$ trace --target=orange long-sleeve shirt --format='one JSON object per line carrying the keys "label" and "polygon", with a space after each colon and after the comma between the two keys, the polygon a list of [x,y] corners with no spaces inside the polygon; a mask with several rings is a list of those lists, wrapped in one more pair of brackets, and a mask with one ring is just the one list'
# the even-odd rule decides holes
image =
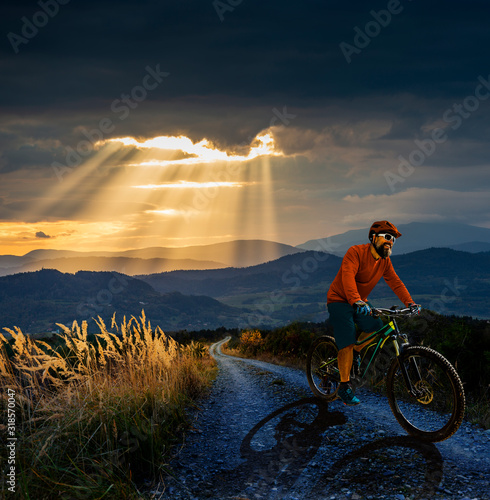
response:
{"label": "orange long-sleeve shirt", "polygon": [[347,302],[352,305],[359,300],[366,301],[369,294],[382,277],[402,302],[406,306],[413,301],[408,291],[403,283],[394,270],[390,258],[382,259],[384,258],[375,259],[371,252],[369,243],[365,244],[355,245],[349,248],[344,257],[339,271],[330,286],[327,295],[327,303],[336,302]]}

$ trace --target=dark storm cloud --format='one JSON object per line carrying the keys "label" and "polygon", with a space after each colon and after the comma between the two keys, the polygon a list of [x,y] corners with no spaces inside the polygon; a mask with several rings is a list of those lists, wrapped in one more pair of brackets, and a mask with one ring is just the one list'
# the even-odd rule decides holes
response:
{"label": "dark storm cloud", "polygon": [[12,150],[7,150],[0,158],[0,164],[4,167],[0,167],[3,172],[7,172],[15,170],[19,168],[33,168],[48,165],[57,157],[51,152],[42,149],[36,145],[21,145],[18,149]]}
{"label": "dark storm cloud", "polygon": [[[447,172],[463,167],[486,165],[489,155],[487,139],[490,128],[489,100],[481,99],[476,109],[457,126],[455,106],[474,94],[481,76],[489,82],[490,68],[487,56],[490,39],[488,2],[399,0],[347,1],[307,0],[303,2],[203,0],[155,1],[69,0],[8,1],[2,5],[0,55],[0,174],[14,175],[19,169],[19,179],[25,179],[25,170],[44,169],[58,183],[50,165],[55,162],[77,168],[67,162],[67,153],[84,143],[119,136],[148,137],[183,134],[198,142],[205,137],[218,147],[233,149],[252,140],[258,132],[278,123],[275,111],[286,109],[296,118],[276,133],[277,142],[284,153],[304,156],[283,165],[281,190],[300,182],[305,198],[325,196],[321,185],[327,177],[333,191],[338,188],[346,195],[356,181],[360,196],[389,190],[382,173],[397,168],[399,155],[409,156],[424,141],[429,141],[435,128],[443,126],[448,135],[398,187],[445,186],[475,189],[482,184],[468,176],[451,177]],[[27,23],[41,19],[42,4],[60,7],[25,43],[17,43]],[[84,194],[73,200],[61,200],[50,214],[54,216],[75,215],[91,197]],[[8,218],[26,201],[3,185],[8,202],[1,207],[1,217]],[[427,167],[446,170],[430,178],[420,175]],[[129,106],[123,99],[136,95],[143,98]],[[169,74],[148,80],[149,68],[155,75]]]}
{"label": "dark storm cloud", "polygon": [[[490,35],[487,28],[488,6],[483,2],[438,2],[429,4],[417,1],[401,0],[385,27],[380,25],[378,35],[356,38],[357,29],[364,32],[374,20],[373,13],[387,11],[388,1],[325,2],[309,0],[300,4],[291,2],[245,0],[220,18],[212,1],[132,2],[101,1],[69,2],[31,39],[14,54],[8,33],[20,33],[23,25],[22,18],[31,19],[40,8],[37,2],[11,2],[1,22],[3,36],[2,55],[9,71],[3,75],[0,96],[2,106],[10,107],[53,106],[66,109],[99,108],[138,83],[146,65],[160,64],[172,77],[152,95],[151,100],[166,100],[198,95],[219,99],[219,95],[253,98],[258,102],[270,102],[271,96],[288,98],[291,106],[348,96],[406,92],[418,95],[456,96],[464,92],[466,84],[489,67],[482,46],[488,46]],[[353,54],[349,65],[340,48],[340,43],[348,43],[360,52]]]}

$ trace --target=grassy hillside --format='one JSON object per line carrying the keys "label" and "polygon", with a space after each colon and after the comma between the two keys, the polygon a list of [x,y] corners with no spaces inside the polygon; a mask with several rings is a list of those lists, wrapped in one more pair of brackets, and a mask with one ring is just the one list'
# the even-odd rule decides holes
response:
{"label": "grassy hillside", "polygon": [[138,315],[143,307],[153,324],[159,324],[165,331],[185,328],[196,329],[207,327],[214,328],[224,325],[234,326],[235,318],[242,313],[209,297],[203,296],[185,296],[177,292],[165,294],[158,293],[148,284],[140,280],[116,273],[94,272],[82,271],[75,274],[64,274],[54,270],[44,270],[31,273],[22,273],[0,278],[0,323],[10,327],[17,326],[27,333],[57,330],[56,323],[71,323],[75,318],[79,323],[83,320],[88,321],[90,331],[97,331],[97,327],[93,318],[100,316],[108,321],[116,311],[118,317]]}

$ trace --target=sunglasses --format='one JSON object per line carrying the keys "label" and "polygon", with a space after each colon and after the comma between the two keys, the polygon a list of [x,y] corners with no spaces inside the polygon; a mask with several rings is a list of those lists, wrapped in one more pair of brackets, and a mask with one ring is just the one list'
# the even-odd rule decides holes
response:
{"label": "sunglasses", "polygon": [[392,241],[394,244],[396,240],[396,239],[392,234],[388,233],[378,233],[377,236],[381,236],[382,237],[387,241]]}

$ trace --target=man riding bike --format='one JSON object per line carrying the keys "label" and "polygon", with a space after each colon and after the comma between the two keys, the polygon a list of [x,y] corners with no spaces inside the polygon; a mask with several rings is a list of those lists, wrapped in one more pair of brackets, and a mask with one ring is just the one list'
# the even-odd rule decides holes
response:
{"label": "man riding bike", "polygon": [[402,302],[406,306],[420,312],[420,306],[415,304],[404,284],[395,272],[390,257],[394,242],[402,235],[393,224],[387,221],[377,221],[372,224],[368,235],[370,243],[352,246],[347,251],[344,257],[339,271],[330,286],[327,295],[327,305],[336,343],[338,348],[338,364],[341,380],[338,392],[340,399],[347,405],[352,406],[360,403],[359,399],[354,395],[350,382],[350,374],[354,359],[357,365],[360,359],[359,352],[366,344],[358,345],[354,356],[354,344],[356,340],[356,323],[362,331],[358,339],[362,340],[383,326],[382,319],[371,317],[371,310],[368,300],[368,295],[382,277]]}

